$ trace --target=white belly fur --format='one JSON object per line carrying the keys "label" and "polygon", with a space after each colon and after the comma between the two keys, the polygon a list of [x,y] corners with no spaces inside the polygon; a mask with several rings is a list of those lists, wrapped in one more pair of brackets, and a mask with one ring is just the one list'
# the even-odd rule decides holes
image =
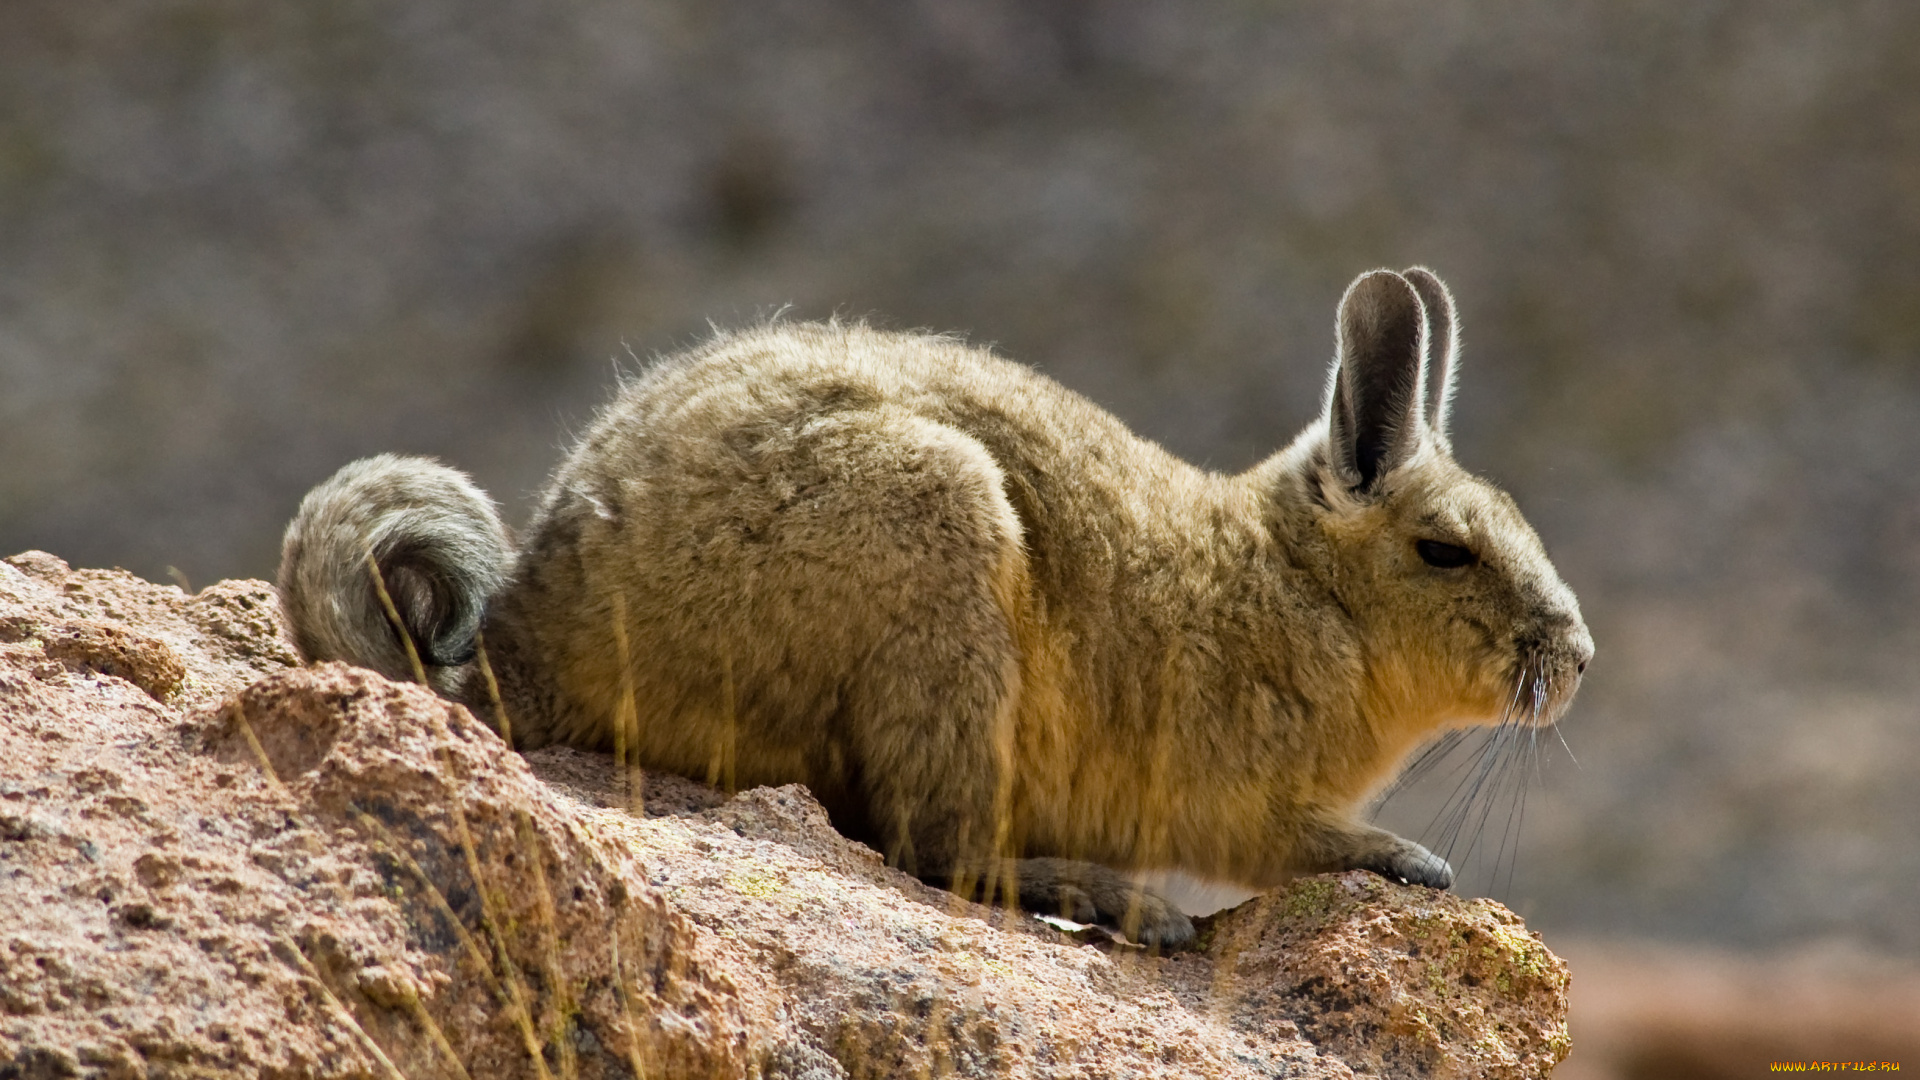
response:
{"label": "white belly fur", "polygon": [[1236,883],[1204,879],[1176,870],[1152,871],[1134,871],[1127,874],[1129,879],[1153,889],[1190,917],[1203,916],[1238,905],[1262,892]]}

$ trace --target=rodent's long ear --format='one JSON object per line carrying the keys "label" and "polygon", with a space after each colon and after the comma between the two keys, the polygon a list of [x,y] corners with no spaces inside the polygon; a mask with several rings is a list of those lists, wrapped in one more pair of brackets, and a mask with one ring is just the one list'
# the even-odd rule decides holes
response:
{"label": "rodent's long ear", "polygon": [[1447,435],[1447,426],[1458,368],[1459,322],[1451,294],[1439,277],[1423,267],[1413,267],[1402,274],[1420,294],[1428,318],[1429,350],[1426,383],[1425,410],[1427,423],[1444,440]]}
{"label": "rodent's long ear", "polygon": [[1353,490],[1372,490],[1380,477],[1407,461],[1418,450],[1422,433],[1424,385],[1428,335],[1427,319],[1419,293],[1405,277],[1387,270],[1376,270],[1358,277],[1342,298],[1337,321],[1337,357],[1327,404],[1330,463]]}

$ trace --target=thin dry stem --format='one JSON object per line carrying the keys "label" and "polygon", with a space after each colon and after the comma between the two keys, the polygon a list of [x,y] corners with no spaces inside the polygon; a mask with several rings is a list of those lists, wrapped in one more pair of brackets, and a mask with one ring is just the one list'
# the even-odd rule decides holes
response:
{"label": "thin dry stem", "polygon": [[619,948],[618,923],[610,927],[609,938],[611,959],[614,975],[614,983],[628,1032],[628,1052],[629,1064],[637,1080],[646,1080],[646,1071],[639,1052],[639,1028],[633,1010],[624,974]]}
{"label": "thin dry stem", "polygon": [[[619,785],[625,786],[630,780],[628,750],[628,727],[626,709],[630,701],[631,676],[628,666],[630,659],[625,623],[625,607],[624,596],[617,592],[612,595],[612,628],[620,675],[621,693],[614,725],[614,758]],[[623,801],[631,802],[631,790],[622,791]]]}
{"label": "thin dry stem", "polygon": [[951,1072],[953,1054],[950,1042],[943,1029],[948,1008],[945,996],[936,990],[933,995],[927,1021],[926,1036],[929,1057],[924,1068],[918,1072],[927,1080],[937,1080]]}
{"label": "thin dry stem", "polygon": [[[1147,826],[1140,839],[1142,855],[1153,865],[1160,865],[1166,847],[1171,798],[1168,789],[1168,766],[1172,759],[1177,711],[1178,680],[1180,647],[1177,642],[1169,646],[1161,677],[1159,705],[1155,719],[1154,743],[1143,802],[1149,812],[1144,816]],[[1130,941],[1138,942],[1142,910],[1146,889],[1144,883],[1136,881],[1131,892],[1127,911],[1121,922],[1122,931]],[[1160,946],[1157,942],[1151,951],[1158,952]]]}
{"label": "thin dry stem", "polygon": [[491,990],[502,1005],[513,1008],[512,1000],[494,972],[483,948],[454,911],[443,893],[417,862],[404,849],[398,840],[386,826],[356,805],[351,805],[358,824],[376,834],[375,843],[391,857],[402,863],[426,888],[427,894],[441,914],[453,928],[475,968],[486,980]]}
{"label": "thin dry stem", "polygon": [[613,610],[613,632],[619,664],[620,696],[614,728],[616,767],[620,774],[628,813],[638,817],[644,816],[644,776],[639,767],[639,738],[637,698],[633,679],[631,650],[627,633],[625,596],[619,590],[612,594]]}
{"label": "thin dry stem", "polygon": [[1255,916],[1237,918],[1232,932],[1224,937],[1216,937],[1210,950],[1214,955],[1213,966],[1208,995],[1208,1012],[1217,1020],[1225,1024],[1229,1019],[1229,1012],[1234,1002],[1233,971],[1238,955],[1244,951],[1256,925],[1265,921],[1269,897],[1263,896],[1256,901]]}
{"label": "thin dry stem", "polygon": [[[475,846],[458,793],[453,784],[454,769],[450,747],[443,737],[438,747],[445,769],[442,779],[448,782],[448,803],[471,879],[481,902],[485,924],[500,963],[526,1049],[538,1075],[544,1080],[550,1077],[542,1051],[531,1024],[531,1013],[523,981],[502,937],[495,903],[481,873]],[[396,628],[418,681],[423,686],[430,686],[411,636],[400,617],[379,571],[377,560],[369,547],[366,557],[376,592],[388,617]],[[489,667],[482,665],[498,711],[504,714]],[[451,737],[443,728],[440,735]]]}
{"label": "thin dry stem", "polygon": [[496,729],[509,750],[514,749],[510,719],[500,694],[497,680],[491,666],[484,643],[483,631],[476,631],[475,643],[476,659],[493,711],[496,723]]}
{"label": "thin dry stem", "polygon": [[[555,906],[537,839],[534,835],[530,816],[522,809],[516,812],[516,839],[522,856],[531,867],[538,886],[536,907],[545,940],[543,954],[554,1014],[552,1042],[559,1048],[561,1076],[569,1080],[577,1074],[577,1063],[571,1040],[566,1038],[565,1027],[574,1010],[573,1000],[561,976]],[[510,730],[505,707],[489,668],[482,667],[490,699],[503,732]],[[447,744],[443,742],[441,748],[451,770],[451,759]]]}
{"label": "thin dry stem", "polygon": [[447,783],[449,806],[469,874],[482,905],[483,921],[501,967],[517,1019],[522,1021],[521,1031],[526,1049],[540,1078],[551,1080],[542,1051],[531,1024],[532,1011],[529,1005],[525,985],[501,932],[502,924],[493,895],[482,873],[471,831],[454,785],[454,771],[451,747],[443,740],[438,747],[444,764],[443,780]]}
{"label": "thin dry stem", "polygon": [[571,1040],[566,1037],[566,1024],[575,1010],[573,999],[563,975],[560,955],[556,908],[537,839],[534,835],[530,815],[522,811],[516,814],[516,834],[521,846],[521,851],[535,879],[535,908],[544,940],[543,956],[552,1005],[552,1043],[559,1048],[561,1076],[569,1080],[577,1074],[577,1064]]}
{"label": "thin dry stem", "polygon": [[246,716],[244,708],[237,698],[232,703],[233,712],[239,724],[242,735],[258,761],[270,785],[277,793],[290,798],[291,796],[278,777],[277,773]]}
{"label": "thin dry stem", "polygon": [[464,1080],[473,1080],[440,1027],[434,1020],[417,994],[409,990],[405,997],[405,1003],[416,1022],[424,1029],[455,1075]]}
{"label": "thin dry stem", "polygon": [[317,987],[325,1000],[359,1039],[387,1073],[397,1080],[406,1080],[405,1076],[360,1024],[343,1002],[334,992],[318,970],[295,943],[283,935],[279,939],[280,944],[291,954],[298,966]]}
{"label": "thin dry stem", "polygon": [[416,681],[423,686],[430,686],[411,634],[402,621],[385,583],[374,553],[369,546],[365,558],[376,593],[388,618],[396,629],[407,656]]}
{"label": "thin dry stem", "polygon": [[709,766],[707,782],[710,786],[718,786],[730,794],[736,791],[735,761],[737,749],[737,715],[736,696],[731,653],[722,654],[722,693],[723,725],[720,735],[716,738],[713,755]]}

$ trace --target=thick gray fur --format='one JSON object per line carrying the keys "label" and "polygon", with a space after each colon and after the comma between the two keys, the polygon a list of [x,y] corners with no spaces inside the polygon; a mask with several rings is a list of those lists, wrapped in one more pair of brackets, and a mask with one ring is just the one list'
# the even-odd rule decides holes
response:
{"label": "thick gray fur", "polygon": [[435,688],[447,694],[461,684],[488,601],[505,585],[513,557],[511,542],[492,500],[460,472],[429,460],[384,454],[351,463],[306,496],[284,537],[278,591],[300,653],[309,660],[344,659],[397,679],[412,679],[413,664],[373,584],[367,558],[378,562],[390,597]]}

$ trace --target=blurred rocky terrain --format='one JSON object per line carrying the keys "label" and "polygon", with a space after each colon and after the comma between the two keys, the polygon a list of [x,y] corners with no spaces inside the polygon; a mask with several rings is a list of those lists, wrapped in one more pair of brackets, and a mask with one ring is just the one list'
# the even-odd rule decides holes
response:
{"label": "blurred rocky terrain", "polygon": [[[1448,278],[1463,306],[1467,353],[1454,427],[1461,460],[1511,486],[1584,603],[1600,649],[1581,701],[1557,738],[1483,781],[1466,887],[1500,896],[1540,928],[1770,950],[1831,942],[1918,959],[1920,602],[1920,7],[1888,0],[1674,4],[1627,0],[1266,5],[1123,0],[698,0],[241,4],[235,0],[9,0],[0,31],[0,552],[44,547],[81,566],[122,566],[153,580],[267,576],[298,495],[349,458],[384,449],[441,454],[518,508],[621,369],[704,332],[782,309],[964,331],[1051,371],[1183,455],[1237,469],[1288,439],[1315,411],[1337,295],[1359,270],[1424,263]],[[1443,766],[1385,808],[1382,820],[1417,835],[1462,785]]]}
{"label": "blurred rocky terrain", "polygon": [[1912,1021],[1920,1012],[1920,973],[1895,959],[1847,949],[1809,950],[1760,958],[1724,950],[1666,946],[1623,946],[1620,942],[1555,938],[1575,973],[1571,1033],[1576,1050],[1553,1074],[1555,1080],[1735,1080],[1768,1072],[1772,1063],[1870,1063],[1878,1067],[1806,1071],[1895,1072],[1889,1067],[1920,1060],[1920,1034]]}

